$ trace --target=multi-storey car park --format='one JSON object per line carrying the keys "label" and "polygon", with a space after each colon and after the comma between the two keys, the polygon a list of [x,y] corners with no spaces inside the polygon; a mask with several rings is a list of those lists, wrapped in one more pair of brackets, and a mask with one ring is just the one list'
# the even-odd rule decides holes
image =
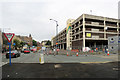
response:
{"label": "multi-storey car park", "polygon": [[56,43],[58,43],[57,46],[58,44],[57,48],[61,49],[65,49],[66,47],[66,28],[64,29],[56,36],[52,38],[52,47],[55,48],[56,48]]}
{"label": "multi-storey car park", "polygon": [[[69,28],[69,25],[75,20],[73,19],[68,19],[67,22],[67,27],[62,30],[62,31],[57,34],[57,36],[53,37],[51,41],[52,43],[52,47],[54,48],[58,47],[56,48],[63,49],[72,49],[72,29],[71,28],[67,29],[68,26]],[[57,45],[56,47],[56,43],[58,43]]]}
{"label": "multi-storey car park", "polygon": [[[82,14],[80,17],[75,20],[72,20],[71,25],[71,29],[69,29],[69,34],[71,35],[65,36],[67,35],[66,30],[66,28],[63,30],[56,36],[51,40],[53,40],[53,44],[52,46],[56,47],[56,41],[58,41],[58,48],[61,49],[82,49],[84,47],[96,48],[97,47],[102,49],[103,48],[107,47],[108,43],[108,37],[115,36],[120,36],[120,29],[119,24],[120,26],[120,21],[117,19],[105,17],[92,15],[86,14]],[[71,38],[67,36],[71,36],[72,40],[70,40],[71,44],[70,45],[71,48],[69,48],[67,44],[69,44],[69,41],[68,43],[67,38]]]}

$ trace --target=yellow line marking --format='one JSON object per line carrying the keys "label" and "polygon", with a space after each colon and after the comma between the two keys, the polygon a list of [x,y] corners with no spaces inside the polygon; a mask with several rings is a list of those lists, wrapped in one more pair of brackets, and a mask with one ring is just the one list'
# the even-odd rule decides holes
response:
{"label": "yellow line marking", "polygon": [[82,63],[88,64],[91,63],[104,63],[113,62],[111,61],[108,61],[104,62],[79,62]]}

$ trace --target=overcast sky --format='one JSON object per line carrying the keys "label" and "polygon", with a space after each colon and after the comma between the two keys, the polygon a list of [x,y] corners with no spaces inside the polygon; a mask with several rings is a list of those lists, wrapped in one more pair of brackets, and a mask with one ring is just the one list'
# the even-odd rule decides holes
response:
{"label": "overcast sky", "polygon": [[[7,32],[12,32],[16,34],[16,35],[29,36],[27,35],[31,34],[34,40],[40,41],[50,39],[53,37],[51,36],[55,36],[56,24],[54,21],[50,21],[49,19],[53,19],[57,20],[59,25],[59,30],[57,31],[60,31],[66,27],[66,23],[67,19],[72,18],[70,19],[75,19],[82,15],[83,13],[90,14],[107,17],[114,18],[118,18],[118,1],[120,0],[22,0],[18,2],[18,0],[3,0],[5,1],[1,1],[0,8],[0,28],[4,28],[4,31]],[[90,13],[90,10],[92,10],[92,13]],[[9,28],[10,28],[10,30],[6,29]]]}

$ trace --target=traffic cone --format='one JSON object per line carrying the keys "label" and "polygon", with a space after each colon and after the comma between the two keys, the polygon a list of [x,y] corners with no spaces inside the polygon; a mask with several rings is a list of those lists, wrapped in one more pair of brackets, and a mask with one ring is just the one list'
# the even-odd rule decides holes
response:
{"label": "traffic cone", "polygon": [[107,54],[109,57],[109,50]]}
{"label": "traffic cone", "polygon": [[76,53],[76,56],[78,56],[78,53]]}
{"label": "traffic cone", "polygon": [[68,52],[67,55],[68,57]]}

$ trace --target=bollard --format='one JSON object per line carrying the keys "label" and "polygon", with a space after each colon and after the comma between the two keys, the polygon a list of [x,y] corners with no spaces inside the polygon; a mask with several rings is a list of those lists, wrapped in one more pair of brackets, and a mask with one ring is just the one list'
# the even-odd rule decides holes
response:
{"label": "bollard", "polygon": [[43,64],[44,62],[44,55],[42,54],[40,54],[40,56],[39,60],[40,64]]}

